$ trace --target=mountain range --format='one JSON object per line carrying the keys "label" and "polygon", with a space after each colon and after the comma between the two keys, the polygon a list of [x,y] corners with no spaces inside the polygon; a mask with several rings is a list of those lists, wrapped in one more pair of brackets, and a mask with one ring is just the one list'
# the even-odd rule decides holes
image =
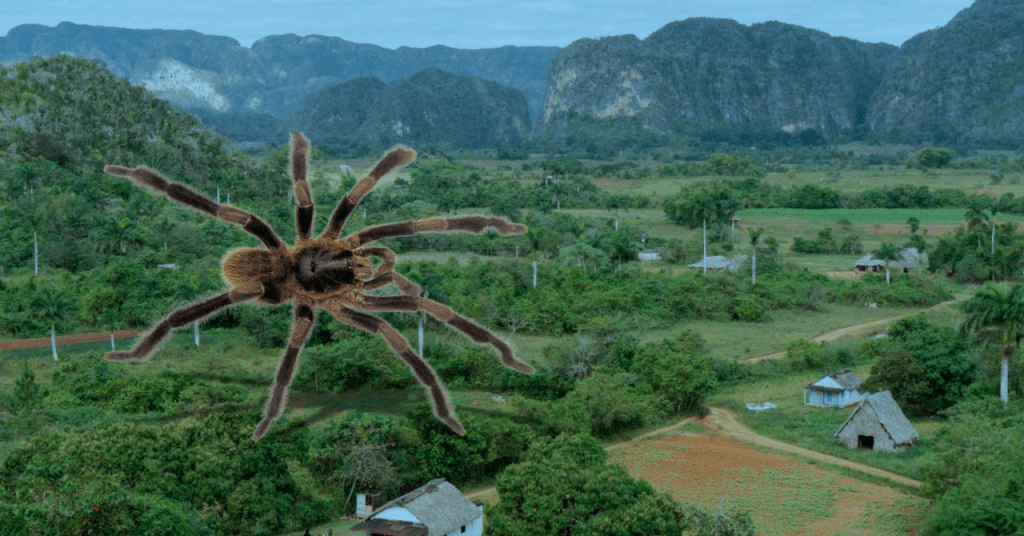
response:
{"label": "mountain range", "polygon": [[744,25],[731,20],[699,18],[669,23],[643,40],[631,35],[579,40],[566,47],[507,47],[473,50],[443,47],[388,49],[334,37],[282,35],[264,37],[248,48],[228,37],[204,35],[193,31],[134,30],[62,23],[55,27],[22,24],[0,39],[0,64],[63,53],[97,60],[112,72],[190,112],[237,141],[285,142],[288,130],[310,131],[328,144],[356,148],[378,144],[440,142],[462,147],[516,146],[534,139],[571,140],[581,118],[614,136],[626,116],[653,134],[733,141],[853,139],[1018,148],[1024,134],[1024,6],[1019,0],[978,0],[942,27],[918,34],[900,46],[871,44],[779,22]]}

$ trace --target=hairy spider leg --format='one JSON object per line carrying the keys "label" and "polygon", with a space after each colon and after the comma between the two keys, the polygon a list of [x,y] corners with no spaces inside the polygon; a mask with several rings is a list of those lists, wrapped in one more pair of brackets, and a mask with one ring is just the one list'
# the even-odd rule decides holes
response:
{"label": "hairy spider leg", "polygon": [[395,312],[400,311],[416,311],[423,310],[438,320],[447,324],[479,344],[488,344],[494,347],[498,352],[501,363],[507,368],[531,375],[535,372],[533,367],[515,357],[514,353],[510,346],[490,331],[471,320],[459,315],[450,307],[435,301],[415,296],[362,296],[362,302],[357,306],[373,311]]}
{"label": "hairy spider leg", "polygon": [[294,320],[288,346],[280,361],[265,409],[264,417],[255,430],[253,436],[253,441],[259,441],[268,430],[271,425],[282,413],[287,401],[287,395],[295,372],[299,354],[306,343],[315,321],[313,310],[308,304],[296,304],[294,311]]}
{"label": "hairy spider leg", "polygon": [[415,221],[411,220],[403,222],[384,224],[367,228],[346,237],[343,241],[352,241],[356,248],[372,242],[387,238],[415,235],[421,233],[455,231],[462,231],[479,234],[488,228],[494,228],[500,235],[507,236],[525,233],[528,229],[525,225],[511,222],[504,218],[481,216],[464,216],[449,218],[434,218]]}
{"label": "hairy spider leg", "polygon": [[378,257],[382,262],[378,267],[373,278],[363,283],[362,288],[367,291],[384,286],[391,282],[395,283],[402,293],[408,295],[419,295],[421,291],[420,286],[401,275],[393,271],[396,260],[395,253],[388,248],[382,247],[372,247],[355,250],[355,255],[366,257]]}
{"label": "hairy spider leg", "polygon": [[240,302],[258,298],[264,294],[264,286],[256,281],[249,284],[237,286],[227,292],[189,305],[175,310],[153,327],[151,331],[140,340],[131,351],[121,351],[109,352],[105,354],[105,359],[117,361],[132,359],[143,360],[167,337],[172,329],[183,327],[208,316],[223,308]]}
{"label": "hairy spider leg", "polygon": [[291,174],[296,202],[296,214],[295,219],[297,235],[297,244],[309,240],[311,235],[311,229],[314,213],[314,203],[312,193],[307,181],[308,161],[310,144],[308,140],[301,132],[291,132],[291,148],[290,152]]}
{"label": "hairy spider leg", "polygon": [[465,429],[453,414],[450,400],[436,373],[427,361],[413,351],[404,337],[387,322],[372,315],[356,311],[334,302],[328,310],[340,321],[371,333],[381,335],[390,347],[410,367],[420,384],[427,388],[433,412],[437,418],[446,424],[459,435],[465,435]]}
{"label": "hairy spider leg", "polygon": [[392,149],[381,158],[366,176],[362,177],[342,199],[336,207],[326,228],[320,236],[332,240],[336,240],[350,215],[365,196],[376,187],[379,180],[388,174],[411,163],[415,158],[417,153],[412,149],[399,145]]}
{"label": "hairy spider leg", "polygon": [[183,205],[208,214],[222,221],[239,225],[247,232],[259,238],[269,250],[284,250],[285,245],[269,226],[262,220],[249,212],[226,205],[221,205],[181,183],[171,181],[159,173],[145,166],[141,166],[131,169],[120,166],[107,165],[104,169],[105,173],[129,178],[141,185],[156,191]]}

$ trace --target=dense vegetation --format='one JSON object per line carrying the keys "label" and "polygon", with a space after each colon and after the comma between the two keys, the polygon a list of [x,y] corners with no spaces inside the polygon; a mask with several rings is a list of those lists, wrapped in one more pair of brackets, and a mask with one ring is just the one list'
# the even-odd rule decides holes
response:
{"label": "dense vegetation", "polygon": [[[962,191],[902,185],[850,194],[820,186],[771,187],[763,176],[777,165],[760,165],[741,155],[716,153],[697,161],[662,157],[657,164],[625,160],[587,165],[573,158],[551,157],[491,169],[443,158],[425,158],[402,177],[367,198],[346,229],[470,210],[489,211],[528,224],[530,232],[516,237],[434,233],[389,241],[395,251],[456,251],[480,254],[464,262],[405,261],[397,268],[433,298],[492,328],[552,339],[535,357],[536,375],[522,375],[502,368],[491,352],[435,325],[425,355],[450,388],[468,396],[502,394],[507,402],[492,411],[462,410],[467,436],[455,436],[420,402],[407,410],[285,420],[257,445],[249,440],[269,379],[252,365],[286,344],[291,312],[287,307],[238,306],[209,319],[203,327],[220,347],[168,345],[161,351],[179,357],[158,368],[107,363],[98,350],[64,356],[41,378],[28,360],[17,366],[5,358],[0,373],[17,377],[0,396],[0,515],[0,525],[14,534],[144,534],[160,529],[173,534],[272,534],[305,528],[353,507],[353,491],[371,488],[392,498],[440,475],[461,486],[497,478],[503,501],[487,513],[496,532],[529,525],[539,534],[564,534],[575,518],[587,518],[576,532],[597,535],[623,519],[635,520],[628,533],[649,533],[680,525],[697,534],[751,534],[751,522],[742,511],[714,515],[674,501],[605,462],[598,443],[677,416],[704,410],[704,401],[719,385],[750,380],[750,368],[711,356],[700,336],[677,326],[690,321],[765,323],[789,311],[822,311],[833,304],[930,305],[951,297],[951,286],[935,276],[837,280],[783,263],[778,237],[766,237],[758,253],[756,285],[747,265],[735,274],[675,270],[683,244],[653,239],[671,263],[640,267],[636,229],[617,211],[662,206],[672,222],[692,227],[710,223],[712,240],[725,247],[723,225],[741,207],[972,207],[967,228],[939,238],[932,251],[938,267],[966,281],[1021,277],[1024,240],[1013,225],[990,226],[993,211],[1024,212],[1013,197],[966,196]],[[222,196],[264,218],[290,243],[295,235],[283,147],[253,161],[188,117],[84,60],[59,57],[0,67],[0,141],[9,149],[0,156],[0,236],[0,337],[10,339],[127,328],[144,329],[171,309],[223,288],[218,261],[232,247],[258,246],[254,237],[102,173],[105,163],[147,164],[213,197]],[[789,347],[788,370],[832,370],[858,359],[875,360],[874,385],[892,390],[911,413],[948,415],[950,429],[936,445],[934,534],[969,514],[997,528],[1016,521],[1009,509],[959,499],[1002,467],[995,456],[951,467],[938,464],[958,450],[979,448],[994,428],[1019,429],[1019,411],[985,406],[984,397],[997,384],[994,360],[966,335],[910,318],[852,356],[800,340]],[[322,312],[293,384],[297,396],[325,396],[357,390],[367,400],[416,383],[382,340],[344,327]],[[667,199],[609,194],[591,179],[612,177],[629,180],[679,176],[709,178]],[[577,496],[552,516],[522,494],[524,479],[550,491],[553,481],[569,481]],[[331,180],[314,154],[313,190],[320,200],[340,199],[354,179]],[[854,253],[858,238],[840,226],[838,236],[825,228],[807,248]],[[1010,471],[1004,485],[984,492],[998,506],[1019,500],[1019,474]],[[386,314],[385,318],[407,333],[414,328],[414,315]],[[606,218],[574,216],[561,209],[608,209]],[[937,155],[919,153],[917,165],[955,165]],[[33,238],[38,236],[40,273],[33,272]],[[1019,444],[1006,441],[1005,460],[1020,455]],[[636,502],[608,501],[616,492],[639,498]],[[672,335],[651,339],[650,331],[672,327]],[[1020,360],[1014,359],[1009,377],[1020,378]],[[323,227],[330,209],[322,209],[314,225]],[[853,156],[832,154],[845,167]]]}

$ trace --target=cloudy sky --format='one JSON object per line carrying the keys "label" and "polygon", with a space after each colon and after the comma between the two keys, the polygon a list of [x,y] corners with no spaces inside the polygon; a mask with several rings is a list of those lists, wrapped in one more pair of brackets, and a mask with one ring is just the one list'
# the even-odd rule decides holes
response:
{"label": "cloudy sky", "polygon": [[206,34],[231,36],[245,46],[264,36],[291,33],[301,35],[319,34],[391,48],[402,46],[425,47],[439,44],[459,48],[487,48],[508,45],[565,46],[578,38],[630,34],[644,38],[669,22],[694,17],[730,18],[746,24],[777,20],[867,42],[883,42],[898,45],[915,34],[944,25],[961,10],[969,6],[973,0],[545,0],[364,0],[359,2],[314,0],[177,0],[173,2],[140,2],[136,0],[36,0],[4,3],[0,34],[4,35],[14,26],[31,23],[53,26],[63,21],[83,24],[145,29],[192,29]]}

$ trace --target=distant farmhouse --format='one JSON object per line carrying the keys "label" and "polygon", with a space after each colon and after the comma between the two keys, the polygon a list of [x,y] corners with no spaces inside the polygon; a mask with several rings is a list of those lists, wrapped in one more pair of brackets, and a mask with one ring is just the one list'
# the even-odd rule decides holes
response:
{"label": "distant farmhouse", "polygon": [[861,379],[848,369],[824,376],[807,385],[804,390],[805,394],[804,398],[805,404],[818,406],[845,407],[861,401],[866,395],[859,393],[857,389],[861,384]]}
{"label": "distant farmhouse", "polygon": [[[905,273],[911,269],[919,267],[926,268],[928,263],[927,255],[918,252],[917,248],[911,247],[903,249],[900,253],[900,260],[894,260],[889,265],[890,272],[894,272],[901,271]],[[859,272],[870,272],[885,273],[886,264],[884,260],[875,258],[873,254],[867,254],[859,258],[855,263],[855,270]]]}
{"label": "distant farmhouse", "polygon": [[696,263],[690,264],[689,267],[698,270],[703,270],[706,264],[707,270],[724,270],[735,271],[742,262],[746,260],[746,255],[737,255],[730,258],[722,256],[710,256]]}
{"label": "distant farmhouse", "polygon": [[481,536],[483,532],[483,507],[467,500],[459,490],[442,478],[432,480],[425,485],[394,500],[383,505],[368,517],[352,527],[351,531],[365,532],[373,536],[379,535],[394,536]]}
{"label": "distant farmhouse", "polygon": [[849,448],[864,448],[891,452],[904,450],[919,439],[917,432],[901,410],[889,391],[883,391],[867,397],[859,404],[835,434],[834,437]]}

